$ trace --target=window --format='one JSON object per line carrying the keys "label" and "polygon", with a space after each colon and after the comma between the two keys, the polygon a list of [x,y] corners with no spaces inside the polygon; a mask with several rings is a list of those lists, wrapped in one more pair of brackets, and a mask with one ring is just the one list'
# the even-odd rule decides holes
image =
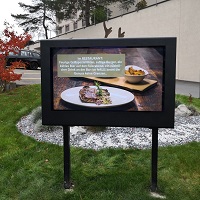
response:
{"label": "window", "polygon": [[78,26],[77,22],[74,22],[74,29],[75,31],[78,27]]}
{"label": "window", "polygon": [[67,25],[65,25],[65,32],[69,32],[70,29],[69,24]]}
{"label": "window", "polygon": [[85,27],[86,25],[86,21],[84,20],[82,20],[82,27]]}
{"label": "window", "polygon": [[57,31],[56,29],[57,34],[62,34],[62,30],[63,26],[57,26]]}
{"label": "window", "polygon": [[15,55],[14,52],[9,52],[9,55]]}
{"label": "window", "polygon": [[62,32],[62,28],[59,28],[58,30],[58,34],[61,34]]}
{"label": "window", "polygon": [[39,59],[40,55],[38,53],[34,52],[32,53],[34,57],[38,57]]}
{"label": "window", "polygon": [[21,51],[21,56],[30,56],[30,53],[26,51]]}

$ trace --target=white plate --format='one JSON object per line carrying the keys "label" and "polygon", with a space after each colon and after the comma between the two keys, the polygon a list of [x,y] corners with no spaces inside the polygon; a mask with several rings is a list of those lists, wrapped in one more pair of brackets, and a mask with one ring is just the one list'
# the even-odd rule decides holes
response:
{"label": "white plate", "polygon": [[[94,103],[85,103],[80,100],[79,95],[79,91],[84,87],[82,86],[78,87],[71,88],[66,90],[61,93],[61,98],[65,101],[69,103],[81,106],[89,107],[94,108],[98,108],[111,107],[123,105],[128,103],[134,100],[134,95],[131,93],[125,90],[112,87],[107,87],[101,86],[102,89],[107,89],[110,94],[110,98],[112,102],[111,104],[104,104],[98,105]],[[89,86],[91,87],[96,88],[96,86]]]}

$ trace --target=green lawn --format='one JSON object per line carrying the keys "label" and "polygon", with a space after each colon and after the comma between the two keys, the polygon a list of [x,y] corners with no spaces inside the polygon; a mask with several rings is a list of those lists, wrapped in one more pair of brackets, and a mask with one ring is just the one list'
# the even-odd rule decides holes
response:
{"label": "green lawn", "polygon": [[177,94],[176,96],[176,100],[181,102],[190,107],[194,107],[199,113],[200,111],[200,99],[196,98],[194,98],[192,97],[191,101],[190,101],[188,96],[182,95]]}
{"label": "green lawn", "polygon": [[[155,199],[149,195],[150,178],[151,150],[143,150],[131,149],[127,150],[117,149],[107,149],[99,151],[76,148],[71,147],[71,177],[75,186],[73,192],[66,193],[63,188],[63,148],[59,146],[47,143],[37,141],[18,132],[16,126],[17,121],[23,116],[29,113],[36,107],[40,105],[40,85],[33,85],[18,88],[8,93],[0,94],[0,200],[58,200],[62,199],[73,200],[147,200]],[[168,200],[199,200],[200,194],[200,172],[199,168],[200,164],[200,143],[193,142],[186,145],[171,147],[159,148],[158,179],[159,192],[167,197]],[[200,101],[199,99],[194,101]]]}

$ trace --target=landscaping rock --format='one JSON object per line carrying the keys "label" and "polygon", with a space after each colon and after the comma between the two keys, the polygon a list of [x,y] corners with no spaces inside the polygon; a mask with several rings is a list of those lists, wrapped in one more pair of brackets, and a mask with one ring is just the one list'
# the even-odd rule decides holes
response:
{"label": "landscaping rock", "polygon": [[[123,127],[107,127],[103,130],[99,130],[95,132],[91,132],[87,127],[74,126],[70,128],[70,144],[71,146],[98,150],[106,148],[121,148],[125,149],[130,148],[144,149],[148,149],[152,147],[152,130],[147,128]],[[168,146],[179,145],[194,141],[200,142],[200,115],[196,116],[192,116],[184,117],[179,116],[175,117],[175,124],[173,129],[159,128],[158,145],[161,146]],[[21,118],[21,119],[17,124],[18,129],[22,134],[30,136],[34,138],[39,141],[49,142],[55,144],[59,145],[63,145],[63,131],[62,127],[58,127],[52,131],[48,130],[37,132],[34,129],[35,124],[32,121],[32,116],[28,115]]]}
{"label": "landscaping rock", "polygon": [[186,105],[182,104],[180,104],[175,110],[175,116],[179,116],[186,117],[191,115],[192,113],[187,107]]}

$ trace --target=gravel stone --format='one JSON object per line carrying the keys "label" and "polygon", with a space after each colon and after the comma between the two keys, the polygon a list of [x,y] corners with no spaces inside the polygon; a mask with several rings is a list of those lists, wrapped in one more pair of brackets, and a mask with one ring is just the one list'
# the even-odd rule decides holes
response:
{"label": "gravel stone", "polygon": [[[89,131],[86,127],[80,126],[74,126],[70,128],[70,145],[76,147],[82,147],[82,148],[98,150],[106,148],[121,148],[125,149],[129,148],[146,149],[151,148],[152,136],[151,129],[146,128],[124,127],[108,127],[103,131],[93,132]],[[185,117],[175,116],[175,125],[174,129],[159,128],[159,133],[158,138],[159,140],[158,145],[163,147],[170,145],[170,146],[186,144],[186,143],[194,141],[200,142],[200,116],[191,116]],[[50,131],[36,132],[34,128],[34,123],[32,122],[32,118],[31,113],[30,115],[22,117],[20,121],[16,124],[19,131],[23,134],[34,138],[38,141],[42,141],[51,143],[63,146],[63,128],[59,126],[56,130]]]}

